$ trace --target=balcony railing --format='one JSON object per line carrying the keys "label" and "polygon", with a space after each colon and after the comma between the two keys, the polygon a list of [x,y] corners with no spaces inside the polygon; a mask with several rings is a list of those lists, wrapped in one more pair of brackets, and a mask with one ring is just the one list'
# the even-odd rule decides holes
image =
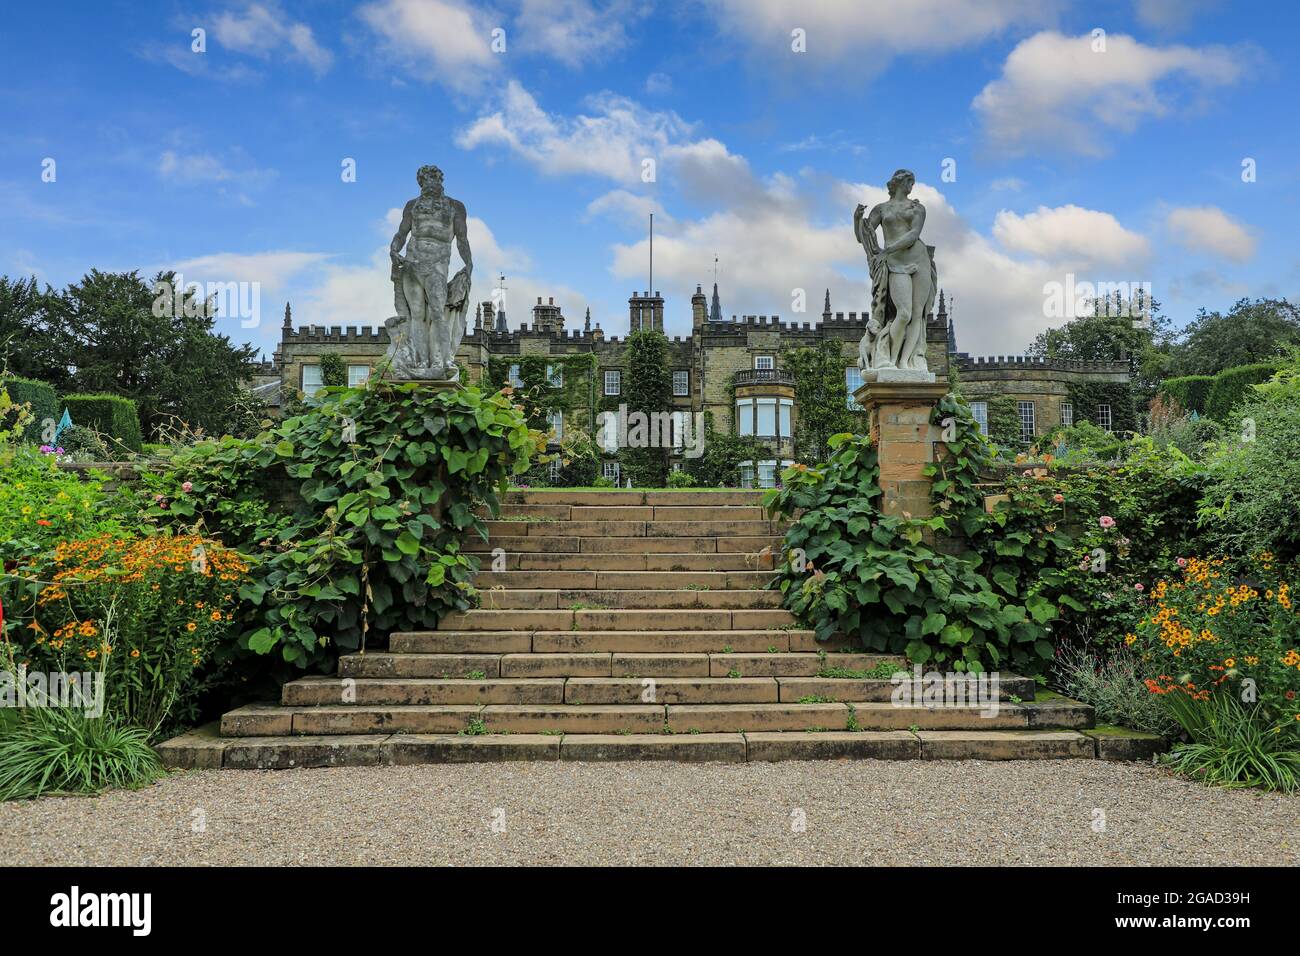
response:
{"label": "balcony railing", "polygon": [[741,386],[759,384],[770,384],[795,385],[795,378],[793,372],[783,369],[744,369],[736,372],[734,376],[734,385]]}

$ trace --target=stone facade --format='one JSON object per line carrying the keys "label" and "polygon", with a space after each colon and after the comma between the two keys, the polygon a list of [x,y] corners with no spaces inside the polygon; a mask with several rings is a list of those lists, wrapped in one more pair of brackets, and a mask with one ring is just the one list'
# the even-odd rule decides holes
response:
{"label": "stone facade", "polygon": [[[692,334],[669,339],[670,364],[686,394],[675,395],[674,405],[683,411],[711,413],[718,430],[736,431],[736,401],[765,399],[790,402],[789,420],[777,414],[779,436],[770,444],[783,460],[793,452],[788,440],[799,411],[792,375],[782,369],[782,354],[796,347],[814,347],[828,339],[839,343],[846,370],[846,401],[861,382],[856,376],[858,346],[867,318],[865,313],[832,312],[828,293],[819,322],[784,322],[778,316],[748,315],[723,319],[716,283],[711,303],[699,286],[691,300]],[[1067,401],[1071,384],[1078,381],[1128,382],[1131,368],[1126,360],[1105,363],[1040,361],[1019,357],[973,357],[955,350],[955,329],[941,294],[937,311],[927,323],[927,359],[931,370],[944,377],[952,367],[968,400],[977,403],[999,395],[1034,404],[1036,435],[1061,422],[1061,403]],[[595,354],[595,387],[598,404],[616,404],[613,396],[605,396],[606,371],[627,372],[625,338],[607,337],[588,312],[580,328],[570,328],[559,304],[539,300],[532,308],[532,321],[509,330],[503,311],[483,301],[457,355],[467,381],[478,382],[487,374],[489,362],[517,356]],[[337,352],[357,380],[382,360],[389,341],[384,328],[295,326],[287,306],[280,345],[270,361],[260,366],[254,381],[268,397],[277,391],[310,390],[317,382],[320,355]],[[628,329],[663,329],[664,300],[658,293],[640,292],[629,297]]]}

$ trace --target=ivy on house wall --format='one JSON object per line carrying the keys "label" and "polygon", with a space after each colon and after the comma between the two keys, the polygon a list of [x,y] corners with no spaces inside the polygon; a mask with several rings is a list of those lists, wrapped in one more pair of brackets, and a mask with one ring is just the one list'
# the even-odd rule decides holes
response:
{"label": "ivy on house wall", "polygon": [[[633,331],[627,340],[627,367],[623,390],[629,412],[643,412],[648,415],[672,410],[672,375],[669,365],[669,341],[662,332],[650,329]],[[669,468],[669,452],[667,436],[662,436],[661,447],[625,448],[619,454],[623,476],[637,487],[662,487],[666,485]]]}
{"label": "ivy on house wall", "polygon": [[1117,433],[1135,431],[1138,426],[1136,404],[1132,387],[1128,383],[1114,382],[1075,382],[1068,387],[1069,400],[1073,405],[1074,423],[1085,421],[1100,426],[1098,419],[1098,405],[1109,404],[1111,412],[1110,430]]}
{"label": "ivy on house wall", "polygon": [[[498,390],[510,384],[510,368],[518,364],[520,384],[514,387],[514,400],[524,406],[524,413],[530,427],[544,431],[549,428],[551,415],[557,411],[563,413],[566,425],[572,423],[594,432],[596,356],[591,352],[569,355],[529,355],[494,357],[488,360],[487,378],[489,387]],[[561,382],[556,386],[547,369],[559,371]]]}
{"label": "ivy on house wall", "polygon": [[802,347],[791,350],[782,359],[784,367],[793,373],[795,380],[797,414],[794,430],[794,458],[809,465],[828,461],[831,453],[829,442],[831,436],[845,432],[861,434],[868,428],[865,412],[849,408],[845,365],[840,342],[836,340],[825,340],[815,347]]}

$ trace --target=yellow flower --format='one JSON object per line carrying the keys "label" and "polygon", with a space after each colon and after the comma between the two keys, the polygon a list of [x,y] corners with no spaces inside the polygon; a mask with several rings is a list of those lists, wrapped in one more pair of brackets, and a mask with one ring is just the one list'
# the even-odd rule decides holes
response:
{"label": "yellow flower", "polygon": [[196,629],[197,625],[195,622],[188,622],[186,626],[186,631],[192,632]]}

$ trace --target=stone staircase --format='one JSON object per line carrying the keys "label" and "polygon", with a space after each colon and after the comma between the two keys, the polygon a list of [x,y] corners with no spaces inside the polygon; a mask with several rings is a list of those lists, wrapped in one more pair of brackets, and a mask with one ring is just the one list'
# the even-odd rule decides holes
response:
{"label": "stone staircase", "polygon": [[167,764],[182,767],[270,768],[505,760],[675,760],[732,761],[855,757],[988,759],[1135,756],[1092,729],[1092,708],[1063,698],[1042,699],[1031,680],[1003,675],[997,714],[982,714],[979,706],[895,706],[889,677],[905,660],[820,645],[781,606],[778,591],[765,590],[784,529],[760,508],[760,491],[568,491],[510,492],[498,520],[488,522],[490,539],[468,547],[482,553],[481,608],[448,615],[435,631],[393,633],[387,650],[344,655],[336,677],[308,677],[285,684],[279,704],[248,705],[224,715],[219,726],[186,734],[159,747]]}

